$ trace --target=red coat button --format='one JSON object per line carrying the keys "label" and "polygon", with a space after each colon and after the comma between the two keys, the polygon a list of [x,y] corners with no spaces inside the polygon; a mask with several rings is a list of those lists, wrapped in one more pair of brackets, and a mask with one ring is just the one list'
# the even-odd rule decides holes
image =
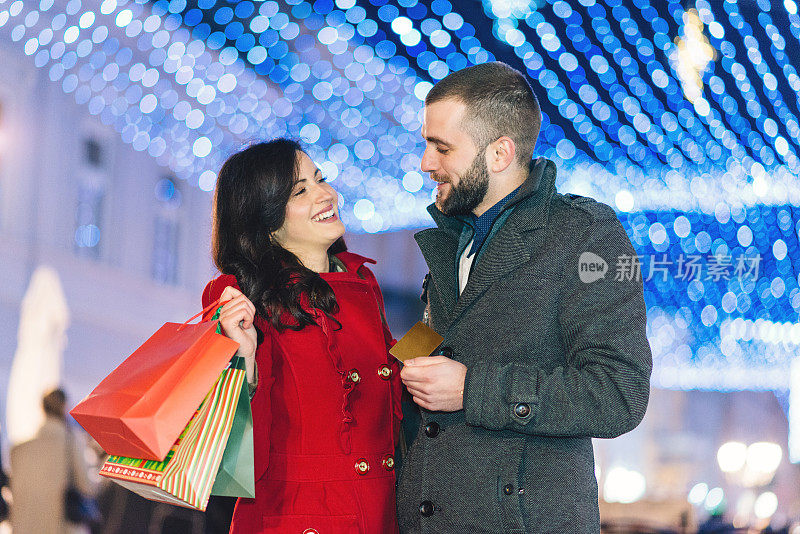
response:
{"label": "red coat button", "polygon": [[392,375],[392,370],[389,366],[384,364],[379,367],[377,372],[379,377],[384,380],[389,380],[389,379]]}
{"label": "red coat button", "polygon": [[319,534],[319,533],[316,529],[312,528],[307,528],[309,529],[304,530],[302,534]]}
{"label": "red coat button", "polygon": [[393,470],[395,461],[394,460],[393,455],[389,454],[382,459],[382,466],[388,471],[389,471]]}
{"label": "red coat button", "polygon": [[369,464],[365,458],[361,458],[356,461],[355,465],[355,469],[358,474],[363,475],[368,472],[370,468]]}
{"label": "red coat button", "polygon": [[357,369],[353,369],[349,371],[348,375],[348,379],[355,384],[359,383],[361,379],[361,377]]}

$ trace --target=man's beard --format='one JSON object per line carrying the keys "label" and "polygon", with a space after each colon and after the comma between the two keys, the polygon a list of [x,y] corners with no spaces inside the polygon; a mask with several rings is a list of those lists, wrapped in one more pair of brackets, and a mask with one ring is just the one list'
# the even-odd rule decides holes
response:
{"label": "man's beard", "polygon": [[461,176],[457,187],[446,179],[440,179],[439,175],[433,174],[432,178],[438,182],[450,182],[450,193],[443,199],[437,198],[436,205],[444,214],[452,216],[457,215],[467,215],[473,213],[474,209],[483,201],[488,190],[489,182],[489,175],[484,156],[484,150],[475,156],[471,165]]}

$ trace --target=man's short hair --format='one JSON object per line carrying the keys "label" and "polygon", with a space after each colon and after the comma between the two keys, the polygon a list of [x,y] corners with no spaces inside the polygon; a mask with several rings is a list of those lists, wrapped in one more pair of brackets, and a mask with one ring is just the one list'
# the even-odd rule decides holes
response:
{"label": "man's short hair", "polygon": [[466,114],[464,128],[471,136],[480,149],[503,136],[508,136],[515,142],[517,161],[526,169],[531,160],[541,125],[540,107],[531,87],[522,73],[501,62],[491,62],[468,67],[452,73],[437,83],[429,92],[425,100],[426,106],[447,99],[454,99],[466,104]]}

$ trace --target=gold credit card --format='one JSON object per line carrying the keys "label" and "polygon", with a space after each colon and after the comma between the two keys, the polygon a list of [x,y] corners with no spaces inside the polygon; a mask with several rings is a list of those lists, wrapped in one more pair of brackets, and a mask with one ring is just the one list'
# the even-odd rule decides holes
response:
{"label": "gold credit card", "polygon": [[422,322],[417,322],[389,351],[393,356],[402,362],[408,359],[425,356],[429,356],[443,341],[443,337]]}

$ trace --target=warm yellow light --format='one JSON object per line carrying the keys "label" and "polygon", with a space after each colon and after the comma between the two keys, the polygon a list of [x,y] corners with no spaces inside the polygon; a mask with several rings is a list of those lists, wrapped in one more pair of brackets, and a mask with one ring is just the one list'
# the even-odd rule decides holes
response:
{"label": "warm yellow light", "polygon": [[693,103],[702,96],[703,86],[702,76],[708,69],[709,64],[716,58],[716,51],[711,45],[704,33],[704,25],[696,9],[690,9],[683,14],[683,36],[676,38],[676,46],[670,54],[670,60],[675,71],[681,82],[684,93],[688,100]]}
{"label": "warm yellow light", "polygon": [[724,444],[719,448],[717,455],[718,464],[721,470],[726,473],[733,473],[739,471],[744,467],[747,460],[747,447],[744,443],[732,441]]}
{"label": "warm yellow light", "polygon": [[775,443],[767,442],[758,442],[750,445],[747,450],[747,460],[746,462],[748,469],[764,473],[774,473],[777,469],[782,458],[782,450],[781,446]]}
{"label": "warm yellow light", "polygon": [[782,450],[781,446],[775,443],[765,442],[758,442],[750,445],[747,449],[746,462],[742,478],[742,482],[745,486],[752,487],[762,486],[768,484],[773,478],[778,467],[782,459]]}
{"label": "warm yellow light", "polygon": [[621,467],[614,467],[607,472],[603,489],[603,497],[606,502],[632,503],[640,499],[644,496],[646,489],[646,482],[645,478],[641,473]]}
{"label": "warm yellow light", "polygon": [[769,518],[777,511],[778,503],[777,497],[773,492],[767,491],[758,496],[753,506],[755,515],[760,519],[765,519]]}

